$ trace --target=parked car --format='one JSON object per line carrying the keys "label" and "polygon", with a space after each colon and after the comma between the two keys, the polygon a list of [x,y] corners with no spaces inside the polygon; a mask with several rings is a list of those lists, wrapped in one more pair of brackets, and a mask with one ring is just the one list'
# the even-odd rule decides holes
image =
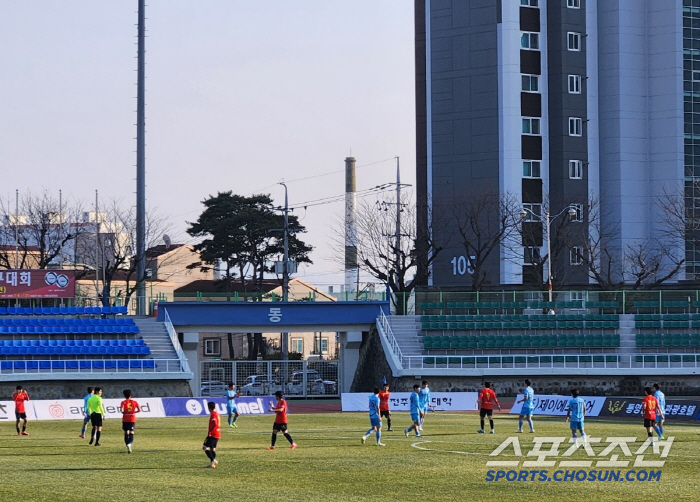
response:
{"label": "parked car", "polygon": [[330,395],[337,394],[337,383],[329,380],[324,380],[319,378],[314,380],[311,389],[312,394],[323,395]]}
{"label": "parked car", "polygon": [[248,396],[272,395],[279,390],[283,390],[283,386],[277,382],[269,381],[265,375],[250,375],[245,381],[240,389],[241,395]]}
{"label": "parked car", "polygon": [[224,382],[220,381],[202,381],[200,389],[200,395],[204,397],[217,397],[224,396],[227,386]]}
{"label": "parked car", "polygon": [[[313,369],[308,369],[306,372],[307,393],[316,395],[333,394],[337,394],[337,382],[323,379],[319,373]],[[304,394],[304,371],[298,371],[293,373],[290,381],[287,385],[287,394],[292,395],[297,395]]]}

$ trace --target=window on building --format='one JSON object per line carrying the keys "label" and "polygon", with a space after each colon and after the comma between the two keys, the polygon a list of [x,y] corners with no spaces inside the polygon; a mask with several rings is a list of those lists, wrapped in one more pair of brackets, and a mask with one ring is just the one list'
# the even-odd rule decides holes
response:
{"label": "window on building", "polygon": [[692,81],[696,82],[699,81],[700,81],[700,71],[697,70],[693,70],[692,73]]}
{"label": "window on building", "polygon": [[583,162],[580,160],[569,160],[569,179],[582,179],[583,175]]}
{"label": "window on building", "polygon": [[582,77],[579,75],[568,75],[568,93],[573,94],[581,94],[581,89]]}
{"label": "window on building", "polygon": [[569,136],[582,136],[582,118],[570,117],[569,120]]}
{"label": "window on building", "polygon": [[570,207],[574,209],[576,214],[571,218],[572,223],[573,222],[581,222],[583,221],[584,213],[584,208],[583,204],[571,204]]}
{"label": "window on building", "polygon": [[209,338],[204,340],[204,355],[209,356],[216,357],[221,356],[221,340],[218,338]]}
{"label": "window on building", "polygon": [[567,0],[567,7],[569,8],[576,9],[580,9],[581,5],[580,4],[580,0]]}
{"label": "window on building", "polygon": [[523,221],[541,221],[542,211],[542,204],[524,203],[523,208],[525,215],[523,218]]}
{"label": "window on building", "polygon": [[540,0],[520,0],[521,5],[524,6],[537,7],[538,5],[538,1]]}
{"label": "window on building", "polygon": [[291,340],[291,346],[290,350],[293,352],[298,353],[303,353],[303,339],[299,338],[294,338],[292,339]]}
{"label": "window on building", "polygon": [[524,265],[534,265],[539,264],[541,260],[540,251],[540,247],[524,247]]}
{"label": "window on building", "polygon": [[523,160],[523,177],[534,178],[541,178],[541,162],[533,160]]}
{"label": "window on building", "polygon": [[540,128],[540,119],[538,118],[524,117],[522,120],[522,133],[530,135],[541,135]]}
{"label": "window on building", "polygon": [[539,76],[535,75],[522,75],[522,91],[529,92],[535,92],[535,93],[539,92]]}
{"label": "window on building", "polygon": [[524,32],[521,37],[521,47],[526,49],[537,50],[539,49],[539,34],[534,32]]}
{"label": "window on building", "polygon": [[568,42],[567,47],[569,51],[581,51],[581,34],[577,32],[567,32],[567,38]]}
{"label": "window on building", "polygon": [[316,345],[315,352],[323,354],[328,352],[328,338],[321,338],[320,340],[316,340]]}
{"label": "window on building", "polygon": [[583,262],[583,248],[574,246],[570,250],[570,265],[581,265]]}

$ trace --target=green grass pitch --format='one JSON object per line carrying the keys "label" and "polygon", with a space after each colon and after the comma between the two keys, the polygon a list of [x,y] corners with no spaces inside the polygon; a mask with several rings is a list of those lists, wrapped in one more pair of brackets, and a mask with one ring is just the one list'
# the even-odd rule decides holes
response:
{"label": "green grass pitch", "polygon": [[[100,448],[91,447],[78,437],[80,421],[30,422],[27,437],[16,437],[13,423],[3,423],[0,429],[0,501],[198,501],[202,500],[319,501],[413,500],[428,501],[487,500],[594,502],[648,500],[700,501],[700,477],[698,471],[700,426],[668,423],[665,434],[676,437],[658,482],[537,482],[486,482],[488,454],[515,432],[518,417],[496,414],[496,435],[477,434],[478,415],[436,412],[428,414],[421,443],[402,434],[410,419],[406,413],[393,414],[393,432],[383,432],[385,448],[375,447],[373,435],[363,447],[359,439],[370,425],[366,413],[289,415],[290,431],[299,447],[291,452],[284,437],[279,434],[276,451],[268,451],[273,416],[241,416],[238,429],[229,429],[223,416],[218,469],[207,469],[208,460],[200,448],[207,431],[207,417],[189,418],[141,419],[137,424],[133,455],[127,455],[119,419],[106,420]],[[586,424],[591,437],[637,436],[637,448],[645,434],[640,420],[614,422],[591,419]],[[568,426],[563,419],[535,417],[537,436],[569,436]],[[525,456],[531,448],[532,434],[518,435]],[[584,459],[585,452],[577,451],[571,459]],[[594,446],[597,455],[606,445]]]}

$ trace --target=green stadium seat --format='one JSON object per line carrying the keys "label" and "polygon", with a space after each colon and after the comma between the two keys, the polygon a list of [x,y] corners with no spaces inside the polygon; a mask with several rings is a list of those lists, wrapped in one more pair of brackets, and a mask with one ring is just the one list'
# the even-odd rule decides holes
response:
{"label": "green stadium seat", "polygon": [[554,364],[563,364],[565,361],[565,357],[563,356],[552,356],[552,360]]}
{"label": "green stadium seat", "polygon": [[682,358],[682,362],[685,363],[695,363],[696,357],[694,354],[692,355],[683,355]]}
{"label": "green stadium seat", "polygon": [[433,365],[435,362],[435,358],[433,357],[424,357],[423,360],[424,364]]}
{"label": "green stadium seat", "polygon": [[436,365],[446,365],[447,363],[447,358],[445,357],[437,357],[436,360]]}
{"label": "green stadium seat", "polygon": [[462,358],[458,357],[449,357],[449,364],[454,364],[461,365],[462,361]]}
{"label": "green stadium seat", "polygon": [[681,361],[681,355],[671,355],[670,357],[671,363],[680,363]]}
{"label": "green stadium seat", "polygon": [[606,355],[605,358],[606,363],[615,363],[619,361],[619,357],[618,356],[610,355]]}
{"label": "green stadium seat", "polygon": [[458,336],[452,336],[450,340],[450,349],[455,350],[459,349],[460,347],[460,341]]}
{"label": "green stadium seat", "polygon": [[514,360],[515,364],[525,364],[526,362],[526,357],[522,356],[515,356]]}
{"label": "green stadium seat", "polygon": [[475,357],[464,357],[463,359],[462,357],[463,363],[463,365],[474,365],[475,363]]}

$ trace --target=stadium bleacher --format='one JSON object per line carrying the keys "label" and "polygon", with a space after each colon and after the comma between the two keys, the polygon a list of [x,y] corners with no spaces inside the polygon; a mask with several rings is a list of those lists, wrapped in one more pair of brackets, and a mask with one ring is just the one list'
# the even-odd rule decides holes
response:
{"label": "stadium bleacher", "polygon": [[132,318],[126,317],[126,307],[109,307],[0,307],[0,373],[45,372],[50,373],[92,371],[155,371],[156,361],[149,357],[151,350],[139,335],[139,328]]}

